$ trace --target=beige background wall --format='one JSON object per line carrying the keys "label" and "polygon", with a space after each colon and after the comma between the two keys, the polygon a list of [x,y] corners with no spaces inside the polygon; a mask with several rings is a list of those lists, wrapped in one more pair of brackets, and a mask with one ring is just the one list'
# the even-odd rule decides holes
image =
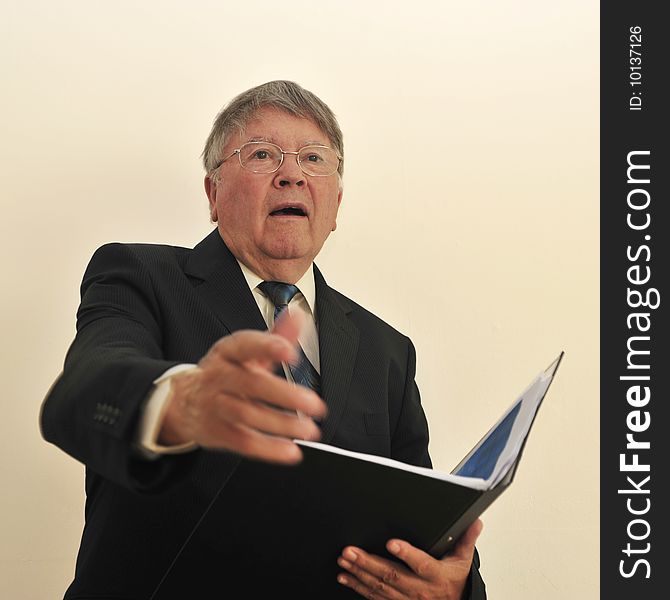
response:
{"label": "beige background wall", "polygon": [[590,599],[598,596],[598,3],[591,1],[539,2],[528,0],[376,2],[147,1],[35,0],[28,3],[0,0],[0,165],[2,216],[0,221],[2,406],[0,597],[14,600],[59,598],[71,577],[82,523],[83,467],[40,439],[36,420],[41,399],[58,373],[73,333],[80,279],[91,253],[102,243],[115,240],[193,245],[210,230],[198,156],[216,111],[236,93],[269,79],[290,78],[321,95],[337,113],[346,137],[345,193],[338,228],[318,260],[330,283],[367,306],[414,339],[418,354],[418,381],[432,428],[431,450],[436,467],[449,471],[534,375],[564,349],[567,356],[532,431],[515,483],[484,516],[485,530],[481,538],[482,570],[492,599]]}

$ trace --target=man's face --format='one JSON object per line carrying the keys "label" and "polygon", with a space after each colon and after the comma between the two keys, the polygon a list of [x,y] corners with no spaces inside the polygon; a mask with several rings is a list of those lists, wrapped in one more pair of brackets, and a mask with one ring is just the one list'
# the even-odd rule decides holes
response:
{"label": "man's face", "polygon": [[[281,166],[276,172],[268,174],[253,173],[241,167],[237,156],[230,157],[219,169],[218,184],[207,178],[205,183],[209,200],[212,220],[217,222],[220,233],[229,248],[239,260],[263,278],[272,278],[285,281],[299,278],[309,266],[328,236],[336,227],[336,219],[341,197],[337,173],[326,177],[309,176],[302,172],[294,155],[286,155]],[[325,133],[311,120],[294,116],[272,108],[261,108],[248,122],[244,132],[231,136],[221,156],[227,156],[248,141],[269,141],[279,146],[285,151],[295,151],[308,144],[332,145]]]}

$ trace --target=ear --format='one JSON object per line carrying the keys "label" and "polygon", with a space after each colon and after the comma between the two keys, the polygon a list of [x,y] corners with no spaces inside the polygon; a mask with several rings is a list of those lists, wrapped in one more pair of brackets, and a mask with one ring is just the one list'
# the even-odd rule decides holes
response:
{"label": "ear", "polygon": [[[338,195],[337,201],[337,205],[338,211],[341,204],[343,194],[343,190],[341,189],[340,188]],[[337,213],[336,211],[335,217],[331,231],[331,232],[336,230],[337,226],[337,220],[336,222],[337,217]]]}
{"label": "ear", "polygon": [[218,222],[218,217],[216,205],[216,198],[217,184],[214,180],[210,175],[206,175],[204,179],[204,185],[205,189],[209,202],[210,217],[212,222]]}

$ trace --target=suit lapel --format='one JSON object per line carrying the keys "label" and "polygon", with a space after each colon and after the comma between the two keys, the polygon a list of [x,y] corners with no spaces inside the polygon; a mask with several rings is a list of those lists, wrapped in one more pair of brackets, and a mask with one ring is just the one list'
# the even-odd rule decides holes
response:
{"label": "suit lapel", "polygon": [[337,296],[327,285],[318,268],[314,266],[321,373],[321,389],[323,398],[328,406],[328,414],[323,424],[321,442],[326,443],[332,440],[343,411],[346,405],[358,350],[359,332],[347,315],[352,311],[352,307],[341,296]]}
{"label": "suit lapel", "polygon": [[[238,264],[236,260],[221,238],[217,229],[193,248],[185,267],[185,273],[193,280],[196,293],[207,303],[213,313],[229,333],[243,329],[265,330],[267,327]],[[233,453],[206,451],[199,462],[194,476],[206,498],[217,498],[241,462],[241,456]]]}
{"label": "suit lapel", "polygon": [[191,253],[185,269],[186,274],[197,280],[195,288],[217,317],[231,333],[241,329],[252,329],[263,330],[268,329],[236,260],[221,238],[218,229],[214,231],[195,247]]}

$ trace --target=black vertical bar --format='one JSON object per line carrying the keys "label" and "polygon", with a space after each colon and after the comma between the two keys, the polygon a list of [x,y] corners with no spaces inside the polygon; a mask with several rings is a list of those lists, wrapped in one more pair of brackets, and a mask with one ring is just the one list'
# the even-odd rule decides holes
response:
{"label": "black vertical bar", "polygon": [[670,267],[670,224],[668,217],[670,163],[668,159],[670,103],[667,92],[670,68],[667,24],[660,13],[661,2],[615,0],[601,3],[601,373],[601,517],[601,599],[670,598],[668,588],[670,538],[669,521],[670,445],[669,390],[670,366],[668,312],[670,293],[667,274]]}

